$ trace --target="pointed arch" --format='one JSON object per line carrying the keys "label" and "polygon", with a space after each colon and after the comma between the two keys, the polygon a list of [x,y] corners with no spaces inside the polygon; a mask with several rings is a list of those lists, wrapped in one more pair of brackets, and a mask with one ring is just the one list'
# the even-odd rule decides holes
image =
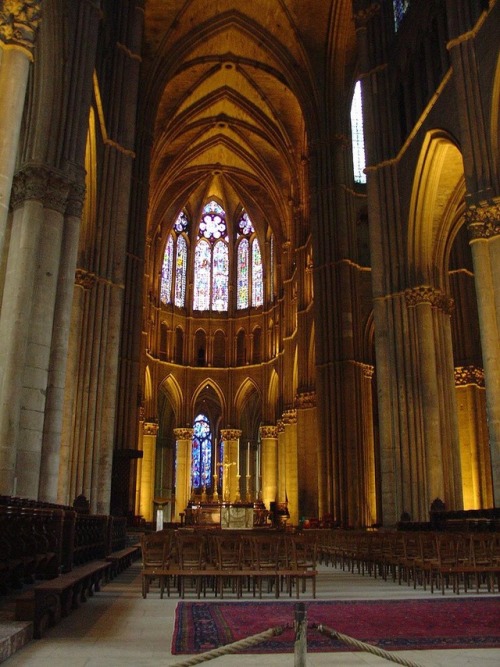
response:
{"label": "pointed arch", "polygon": [[251,393],[256,392],[260,400],[260,392],[258,387],[255,381],[251,378],[247,377],[242,382],[236,392],[234,400],[234,406],[237,414],[241,414],[244,409],[245,403]]}
{"label": "pointed arch", "polygon": [[182,390],[176,378],[171,374],[164,378],[159,387],[159,392],[167,395],[174,411],[177,421],[179,421],[181,413],[183,401],[184,400]]}
{"label": "pointed arch", "polygon": [[416,170],[410,206],[408,241],[408,249],[410,280],[415,285],[427,284],[446,291],[447,281],[447,270],[450,242],[450,237],[454,237],[461,223],[457,212],[463,205],[465,194],[465,184],[462,154],[449,135],[439,130],[428,132],[423,144]]}
{"label": "pointed arch", "polygon": [[267,404],[268,402],[267,415],[264,417],[271,423],[276,423],[277,420],[280,413],[279,408],[279,377],[276,371],[273,369],[269,382]]}

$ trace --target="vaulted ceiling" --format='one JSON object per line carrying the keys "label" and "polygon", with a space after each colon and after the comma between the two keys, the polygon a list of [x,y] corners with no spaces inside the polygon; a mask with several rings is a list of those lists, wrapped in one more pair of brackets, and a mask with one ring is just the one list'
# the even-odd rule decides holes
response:
{"label": "vaulted ceiling", "polygon": [[307,193],[307,156],[319,115],[335,111],[328,108],[328,99],[335,100],[335,87],[351,78],[355,39],[350,0],[145,0],[145,47],[143,51],[143,81],[141,117],[151,147],[148,237],[162,237],[183,206],[196,217],[207,196],[221,197],[230,216],[243,203],[257,229],[263,220],[269,222],[279,242],[294,241],[294,210],[303,206]]}

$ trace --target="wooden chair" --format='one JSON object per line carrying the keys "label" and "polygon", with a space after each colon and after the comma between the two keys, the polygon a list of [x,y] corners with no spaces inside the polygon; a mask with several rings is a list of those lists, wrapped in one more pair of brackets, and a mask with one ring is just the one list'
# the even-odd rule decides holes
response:
{"label": "wooden chair", "polygon": [[185,594],[185,586],[186,578],[194,581],[196,594],[199,599],[202,590],[206,595],[206,575],[207,557],[205,535],[202,531],[177,531],[176,536],[175,545],[176,563],[175,567],[178,580],[178,588],[180,597],[184,598]]}
{"label": "wooden chair", "polygon": [[160,597],[163,598],[163,594],[166,586],[169,594],[169,581],[168,572],[171,555],[172,535],[171,531],[159,531],[151,534],[143,535],[141,542],[142,564],[142,597],[146,598],[153,580],[158,579],[160,591]]}

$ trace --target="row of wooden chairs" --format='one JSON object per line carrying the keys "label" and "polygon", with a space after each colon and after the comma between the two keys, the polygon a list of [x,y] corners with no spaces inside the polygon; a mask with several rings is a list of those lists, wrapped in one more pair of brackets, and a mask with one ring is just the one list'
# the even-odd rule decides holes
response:
{"label": "row of wooden chairs", "polygon": [[320,562],[352,571],[392,580],[415,586],[430,587],[431,592],[437,589],[443,594],[448,587],[458,594],[462,589],[465,593],[473,587],[477,593],[485,590],[495,592],[495,587],[500,593],[500,532],[389,531],[337,530],[318,532],[318,553]]}
{"label": "row of wooden chairs", "polygon": [[184,597],[187,583],[192,582],[198,598],[209,590],[222,598],[228,589],[239,598],[245,589],[261,599],[265,587],[277,597],[284,589],[290,596],[294,590],[297,597],[306,591],[306,581],[311,578],[313,598],[316,594],[317,541],[315,536],[282,533],[270,530],[263,532],[243,531],[167,529],[143,536],[141,545],[143,562],[142,575],[142,595],[146,598],[152,582],[157,580],[161,598],[166,590],[168,596],[175,586],[180,597]]}

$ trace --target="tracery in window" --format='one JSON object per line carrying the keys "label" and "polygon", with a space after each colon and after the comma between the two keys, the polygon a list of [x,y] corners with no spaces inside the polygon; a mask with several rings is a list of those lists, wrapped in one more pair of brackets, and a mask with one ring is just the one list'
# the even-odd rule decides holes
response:
{"label": "tracery in window", "polygon": [[[172,294],[174,295],[173,299],[176,306],[184,307],[185,303],[186,276],[187,266],[187,247],[186,234],[188,227],[188,220],[185,213],[181,211],[173,225],[173,231],[168,237],[166,244],[162,268],[160,288],[160,299],[162,303],[166,305],[172,303]],[[175,269],[174,266],[174,256],[175,258]]]}
{"label": "tracery in window", "polygon": [[252,307],[257,307],[263,305],[263,277],[262,260],[259,242],[256,236],[254,227],[247,213],[243,212],[238,222],[237,229],[238,234],[237,261],[237,309],[241,309],[248,308],[251,302]]}
{"label": "tracery in window", "polygon": [[193,489],[201,489],[205,486],[209,488],[211,479],[212,453],[212,434],[208,417],[204,413],[199,413],[196,417],[193,424],[192,451],[192,464],[191,468]]}
{"label": "tracery in window", "polygon": [[406,12],[407,12],[410,4],[410,0],[393,0],[394,23],[396,32],[398,30]]}
{"label": "tracery in window", "polygon": [[366,174],[364,173],[365,165],[365,152],[363,126],[362,101],[361,92],[361,83],[357,80],[354,90],[351,107],[351,127],[352,147],[353,163],[354,181],[361,184],[366,183]]}
{"label": "tracery in window", "polygon": [[224,209],[216,202],[212,200],[204,207],[199,229],[194,261],[193,304],[193,310],[206,310],[227,311],[228,307],[229,283],[229,258],[227,229]]}

